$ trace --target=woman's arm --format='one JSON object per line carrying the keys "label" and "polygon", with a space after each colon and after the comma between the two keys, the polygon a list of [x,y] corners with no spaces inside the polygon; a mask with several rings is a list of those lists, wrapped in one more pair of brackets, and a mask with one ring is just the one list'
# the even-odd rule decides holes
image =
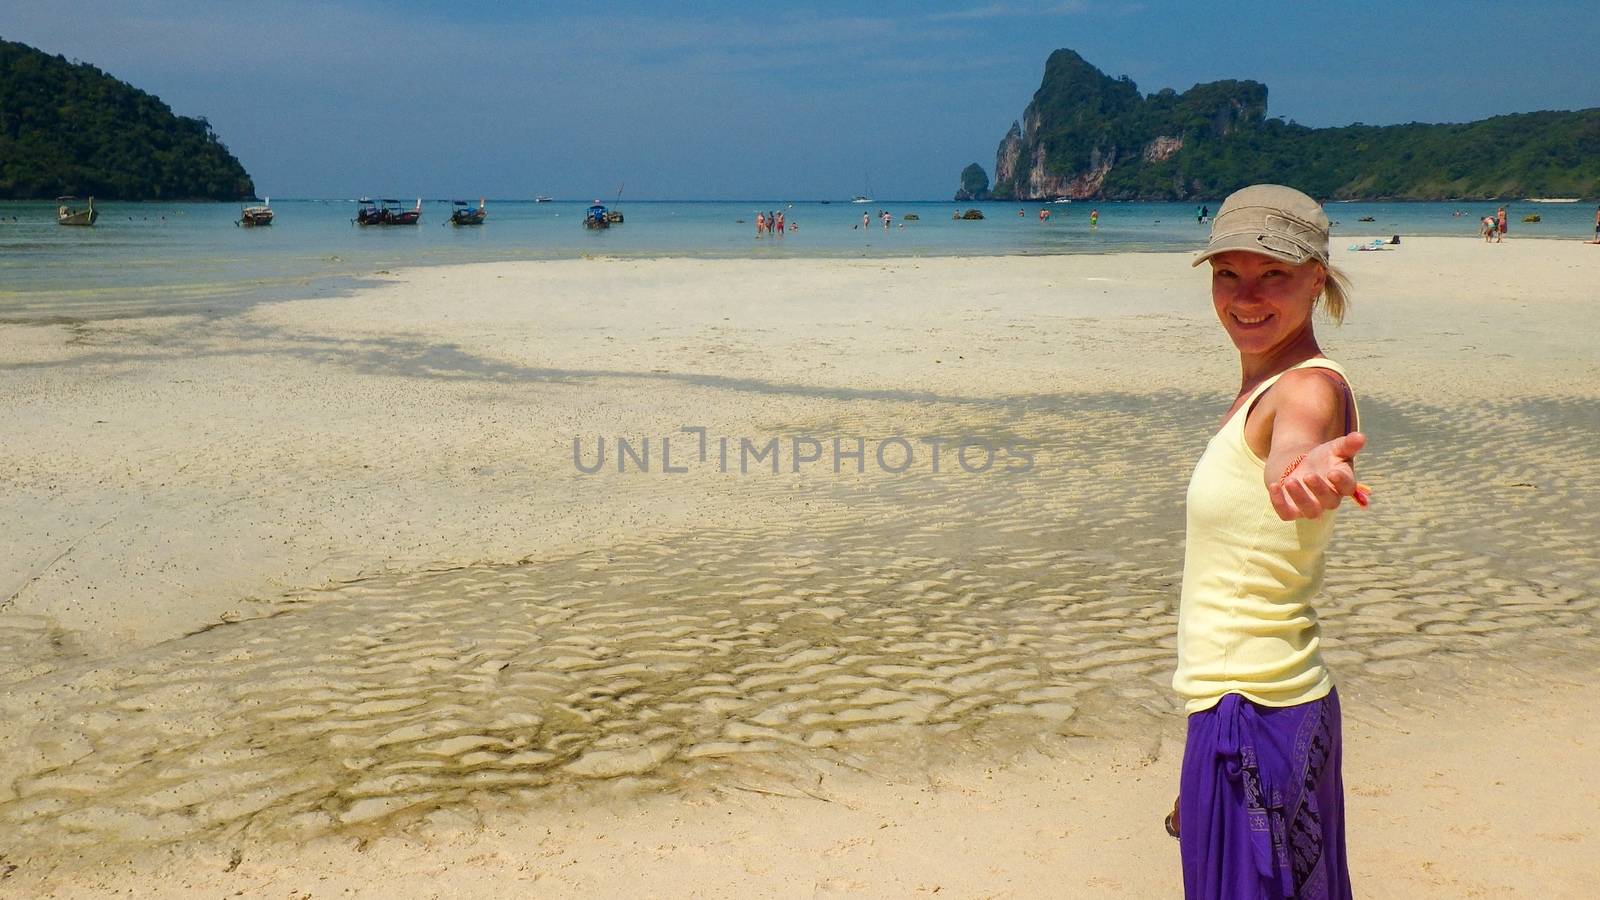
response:
{"label": "woman's arm", "polygon": [[1353,460],[1366,442],[1361,432],[1345,433],[1347,395],[1342,380],[1318,371],[1291,372],[1278,381],[1271,392],[1277,394],[1270,426],[1270,450],[1266,456],[1264,479],[1276,513],[1286,522],[1299,518],[1317,519],[1325,510],[1335,509],[1347,495],[1364,504],[1365,487],[1357,484]]}

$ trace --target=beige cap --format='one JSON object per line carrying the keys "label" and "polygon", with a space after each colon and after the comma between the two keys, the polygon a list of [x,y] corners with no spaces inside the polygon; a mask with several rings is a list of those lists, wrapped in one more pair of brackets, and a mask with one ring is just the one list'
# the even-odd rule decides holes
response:
{"label": "beige cap", "polygon": [[1233,251],[1253,252],[1297,265],[1313,259],[1328,264],[1329,220],[1319,203],[1300,191],[1282,185],[1260,184],[1240,189],[1226,198],[1213,220],[1209,243],[1191,264],[1196,266],[1217,254]]}

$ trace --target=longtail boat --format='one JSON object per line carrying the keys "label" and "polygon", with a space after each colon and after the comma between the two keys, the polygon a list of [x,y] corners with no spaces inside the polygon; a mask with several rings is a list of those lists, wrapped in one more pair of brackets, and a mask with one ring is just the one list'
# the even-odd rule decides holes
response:
{"label": "longtail boat", "polygon": [[242,207],[240,219],[236,222],[236,226],[245,227],[270,226],[274,218],[274,213],[270,206],[270,198],[266,198],[262,205]]}
{"label": "longtail boat", "polygon": [[[410,210],[404,210],[386,207],[386,211],[390,219],[382,224],[388,225],[417,225],[420,220],[422,201],[418,197],[415,207]],[[396,203],[400,201],[384,200],[385,204]]]}
{"label": "longtail boat", "polygon": [[94,202],[93,197],[88,198],[87,207],[81,210],[67,204],[76,202],[77,198],[70,196],[58,197],[58,202],[62,204],[58,209],[58,224],[70,226],[93,226],[97,220],[99,214],[94,208]]}
{"label": "longtail boat", "polygon": [[360,226],[378,225],[383,224],[384,210],[377,206],[371,198],[364,197],[360,199],[356,217],[353,221]]}
{"label": "longtail boat", "polygon": [[414,208],[409,210],[401,210],[390,204],[400,204],[400,200],[382,199],[381,205],[376,203],[370,198],[364,197],[360,199],[356,218],[352,221],[361,226],[417,225],[420,221],[421,207],[421,198],[417,200]]}
{"label": "longtail boat", "polygon": [[474,211],[465,201],[453,201],[457,208],[452,211],[451,224],[459,226],[464,225],[482,225],[486,218],[485,199],[481,197],[478,206]]}

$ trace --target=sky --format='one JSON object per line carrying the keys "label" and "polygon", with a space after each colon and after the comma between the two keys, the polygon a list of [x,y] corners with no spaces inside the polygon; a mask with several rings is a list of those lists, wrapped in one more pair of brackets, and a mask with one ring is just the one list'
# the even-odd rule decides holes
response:
{"label": "sky", "polygon": [[277,197],[470,196],[655,199],[821,199],[870,191],[878,199],[947,199],[963,167],[976,160],[992,175],[996,145],[1033,96],[1051,50],[1070,47],[1112,77],[1127,75],[1146,93],[1227,78],[1258,80],[1269,86],[1269,114],[1316,126],[1466,121],[1511,112],[1600,107],[1600,8],[1595,1],[1490,3],[1464,0],[1310,3],[1072,0],[1041,2],[734,3],[410,2],[403,0],[275,0],[246,4],[220,0],[6,0],[0,7],[0,37],[87,62],[164,100],[180,115],[205,116],[254,178],[258,193]]}

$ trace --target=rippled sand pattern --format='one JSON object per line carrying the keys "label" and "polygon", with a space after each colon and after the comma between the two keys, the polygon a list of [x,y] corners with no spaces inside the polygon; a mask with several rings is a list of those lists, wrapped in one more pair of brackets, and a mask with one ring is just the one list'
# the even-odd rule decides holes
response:
{"label": "rippled sand pattern", "polygon": [[[1029,475],[729,476],[732,490],[786,494],[790,516],[756,531],[709,528],[621,543],[600,554],[374,578],[284,599],[271,616],[214,629],[106,661],[41,670],[37,652],[0,673],[12,682],[0,695],[0,828],[11,849],[400,827],[440,808],[465,812],[602,780],[629,789],[669,789],[691,779],[735,779],[742,765],[778,770],[819,752],[866,765],[907,754],[982,752],[1044,734],[1123,733],[1178,713],[1169,689],[1181,555],[1183,482],[1214,421],[1215,398],[1114,395],[994,403],[854,401],[816,434],[883,434],[902,421],[908,433],[1018,435],[1039,448]],[[1440,409],[1365,402],[1375,445],[1362,475],[1377,491],[1373,510],[1344,513],[1324,611],[1329,659],[1339,673],[1405,676],[1428,654],[1508,654],[1534,641],[1593,647],[1600,582],[1600,511],[1580,501],[1600,494],[1593,400],[1516,404],[1490,409]],[[34,646],[42,623],[0,623],[0,647]]]}

